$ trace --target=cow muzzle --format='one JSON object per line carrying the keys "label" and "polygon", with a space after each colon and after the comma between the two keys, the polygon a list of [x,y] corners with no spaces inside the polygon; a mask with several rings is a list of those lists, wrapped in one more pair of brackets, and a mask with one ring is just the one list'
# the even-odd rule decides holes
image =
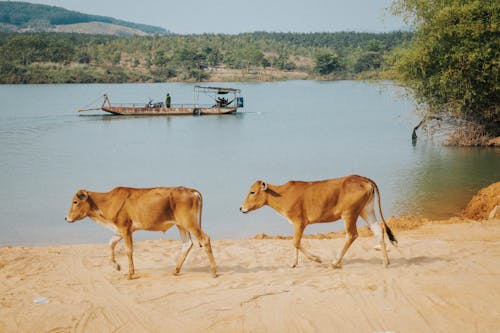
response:
{"label": "cow muzzle", "polygon": [[68,223],[72,223],[75,221],[73,219],[69,218],[66,216],[65,219],[66,222]]}
{"label": "cow muzzle", "polygon": [[249,210],[242,206],[240,208],[240,212],[244,214],[248,213],[249,211]]}

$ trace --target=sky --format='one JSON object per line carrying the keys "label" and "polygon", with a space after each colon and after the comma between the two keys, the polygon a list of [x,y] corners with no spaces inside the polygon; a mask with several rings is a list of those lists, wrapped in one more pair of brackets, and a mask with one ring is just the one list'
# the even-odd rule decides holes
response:
{"label": "sky", "polygon": [[26,2],[37,3],[57,6],[84,13],[113,17],[117,19],[162,27],[174,33],[185,34],[217,33],[234,34],[244,32],[264,31],[275,32],[327,32],[346,31],[369,32],[383,32],[406,29],[402,19],[391,15],[387,10],[392,0],[310,0],[306,1],[288,0],[145,0],[138,1],[118,0],[31,0]]}

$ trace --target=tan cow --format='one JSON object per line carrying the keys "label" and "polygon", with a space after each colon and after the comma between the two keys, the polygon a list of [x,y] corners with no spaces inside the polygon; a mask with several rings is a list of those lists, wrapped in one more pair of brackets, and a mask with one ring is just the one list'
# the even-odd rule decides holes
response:
{"label": "tan cow", "polygon": [[294,228],[294,235],[293,239],[295,256],[291,266],[296,267],[298,260],[298,253],[299,249],[308,259],[321,263],[321,258],[311,254],[301,246],[301,238],[307,225],[317,223],[333,222],[342,218],[345,222],[346,240],[343,248],[332,264],[332,268],[341,268],[343,257],[350,246],[358,236],[356,222],[359,215],[365,220],[377,238],[383,254],[383,264],[386,268],[389,263],[384,240],[384,233],[376,219],[374,208],[374,195],[378,195],[378,203],[383,229],[387,234],[392,244],[396,246],[397,242],[392,232],[387,225],[382,214],[379,191],[377,185],[370,179],[356,175],[352,175],[340,178],[309,182],[297,181],[290,181],[280,186],[272,185],[262,181],[258,181],[253,184],[244,202],[240,208],[241,212],[245,213],[268,205],[290,221]]}
{"label": "tan cow", "polygon": [[111,264],[119,271],[120,267],[115,260],[114,248],[121,239],[125,239],[126,252],[128,257],[129,269],[128,277],[132,278],[134,273],[132,233],[137,230],[144,230],[165,232],[175,224],[178,228],[183,244],[181,253],[174,274],[178,274],[193,244],[191,236],[192,233],[204,248],[209,259],[212,275],[216,277],[216,267],[209,236],[201,230],[202,196],[197,190],[183,187],[163,187],[143,189],[122,187],[118,187],[109,192],[102,193],[79,190],[73,197],[71,207],[65,219],[69,223],[88,217],[105,227],[112,230],[115,234],[111,239],[109,243],[111,251]]}

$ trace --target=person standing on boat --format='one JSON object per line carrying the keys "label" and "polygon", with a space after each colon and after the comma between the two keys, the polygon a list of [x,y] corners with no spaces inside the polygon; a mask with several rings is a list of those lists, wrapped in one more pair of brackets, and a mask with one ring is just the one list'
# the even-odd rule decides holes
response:
{"label": "person standing on boat", "polygon": [[165,103],[167,108],[170,108],[171,104],[171,97],[169,93],[167,93],[166,98],[166,103]]}

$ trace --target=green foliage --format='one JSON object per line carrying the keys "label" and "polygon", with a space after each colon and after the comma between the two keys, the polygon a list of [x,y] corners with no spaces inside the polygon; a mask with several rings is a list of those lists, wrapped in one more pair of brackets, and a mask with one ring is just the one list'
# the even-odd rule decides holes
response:
{"label": "green foliage", "polygon": [[330,50],[321,50],[316,54],[314,58],[315,62],[314,71],[322,75],[327,75],[340,70],[341,68],[338,55]]}
{"label": "green foliage", "polygon": [[383,61],[383,57],[380,52],[372,51],[365,51],[360,54],[355,61],[354,66],[354,72],[359,73],[367,71],[379,69],[382,65]]}
{"label": "green foliage", "polygon": [[[235,35],[209,34],[197,35],[131,36],[125,37],[94,35],[47,33],[26,34],[12,33],[0,33],[0,83],[16,83],[23,82],[38,83],[47,82],[52,79],[56,82],[74,82],[80,80],[87,82],[132,82],[178,80],[210,80],[211,67],[231,69],[238,69],[247,73],[270,67],[276,70],[293,71],[298,68],[312,77],[330,79],[334,76],[345,78],[354,77],[360,72],[373,71],[383,67],[386,57],[395,45],[399,45],[408,39],[408,34],[397,32],[390,34],[364,34],[344,32],[340,33],[305,34],[287,33],[250,33]],[[40,64],[58,64],[54,67],[46,70],[52,74],[46,76],[40,68]],[[324,42],[331,46],[312,47]],[[58,75],[52,73],[59,71]]]}
{"label": "green foliage", "polygon": [[120,52],[116,52],[113,54],[112,63],[114,65],[118,65],[120,63],[121,59],[121,54]]}
{"label": "green foliage", "polygon": [[43,36],[33,35],[17,35],[7,41],[2,47],[2,52],[5,60],[26,65],[36,62],[44,61],[59,62],[69,61],[72,59],[74,52],[74,47],[68,40],[60,39],[55,36],[41,35]]}
{"label": "green foliage", "polygon": [[81,64],[89,64],[91,59],[89,54],[87,52],[83,51],[78,54],[78,62]]}
{"label": "green foliage", "polygon": [[291,61],[290,62],[289,56],[288,54],[283,52],[275,59],[273,59],[274,61],[274,66],[279,69],[282,70],[290,71],[295,70],[297,66]]}
{"label": "green foliage", "polygon": [[380,49],[391,50],[410,39],[412,33],[397,31],[388,33],[361,33],[357,32],[315,33],[286,33],[264,32],[256,32],[249,34],[241,34],[244,35],[251,35],[254,40],[268,40],[273,41],[291,46],[300,47],[309,49],[314,48],[327,48],[335,50],[355,49],[356,48],[368,49],[373,43],[377,43],[380,47]]}
{"label": "green foliage", "polygon": [[495,135],[500,134],[500,90],[499,79],[500,45],[500,2],[496,0],[442,0],[438,1],[424,0],[399,0],[393,8],[396,13],[405,15],[406,19],[413,21],[416,31],[411,47],[399,51],[395,67],[400,74],[402,82],[409,87],[419,102],[428,106],[429,112],[449,115],[484,125]]}

